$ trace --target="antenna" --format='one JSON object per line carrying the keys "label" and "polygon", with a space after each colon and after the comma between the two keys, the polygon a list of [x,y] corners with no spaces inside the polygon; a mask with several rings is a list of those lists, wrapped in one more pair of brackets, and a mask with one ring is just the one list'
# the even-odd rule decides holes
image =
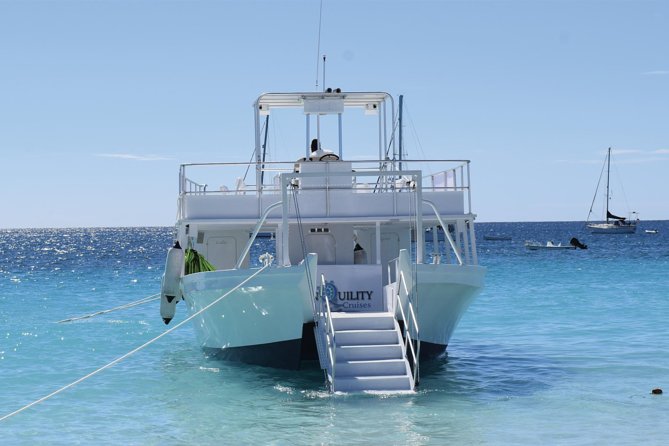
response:
{"label": "antenna", "polygon": [[[320,3],[319,20],[318,35],[317,42],[316,75],[316,91],[318,90],[319,66],[320,49],[321,37],[322,13],[323,7],[323,0],[321,0]],[[324,55],[324,59],[325,61],[325,57]]]}
{"label": "antenna", "polygon": [[326,89],[325,86],[325,68],[326,60],[326,56],[324,53],[323,58],[323,89],[324,93]]}

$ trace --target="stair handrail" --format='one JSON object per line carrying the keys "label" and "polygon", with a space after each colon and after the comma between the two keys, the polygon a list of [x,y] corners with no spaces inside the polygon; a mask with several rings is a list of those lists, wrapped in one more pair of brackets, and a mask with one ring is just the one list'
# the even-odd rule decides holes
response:
{"label": "stair handrail", "polygon": [[327,358],[330,365],[330,386],[332,390],[334,386],[336,363],[336,348],[335,333],[329,300],[323,291],[325,288],[325,275],[321,273],[321,283],[319,295],[319,310],[321,322],[325,322],[324,332],[326,337],[326,348]]}
{"label": "stair handrail", "polygon": [[[406,285],[404,285],[404,275],[400,270],[398,282],[398,291],[396,294],[396,305],[399,307],[404,323],[405,352],[408,347],[412,357],[413,370],[412,371],[412,376],[414,387],[418,384],[419,378],[419,365],[417,353],[413,346],[413,340],[409,328],[409,322],[404,311],[400,297],[400,293],[399,289],[401,283],[406,290]],[[414,325],[415,323],[417,348],[419,349],[420,341],[418,337],[418,330],[412,304],[407,299],[409,310],[412,316]]]}
{"label": "stair handrail", "polygon": [[449,232],[448,227],[443,221],[434,203],[428,200],[424,199],[421,201],[431,207],[436,216],[439,223],[443,229],[445,235],[457,259],[459,265],[463,265],[462,257],[460,251],[456,245]]}
{"label": "stair handrail", "polygon": [[[399,308],[402,319],[404,322],[404,327],[403,331],[405,343],[404,349],[406,353],[407,347],[412,357],[412,375],[414,387],[418,384],[420,377],[419,362],[420,346],[419,327],[411,299],[409,298],[410,294],[403,271],[400,265],[400,258],[408,255],[406,250],[401,250],[399,257],[395,259],[395,267],[397,286],[395,297],[395,306]],[[404,290],[409,314],[411,319],[407,318],[402,304],[401,295],[402,290]],[[411,335],[411,327],[415,333],[415,337]],[[413,344],[414,337],[416,342],[416,349]]]}
{"label": "stair handrail", "polygon": [[283,201],[279,201],[269,206],[268,206],[257,223],[251,235],[248,240],[246,245],[235,266],[235,269],[239,269],[243,263],[244,259],[249,252],[252,246],[255,241],[256,237],[265,221],[270,212],[277,207],[283,204]]}

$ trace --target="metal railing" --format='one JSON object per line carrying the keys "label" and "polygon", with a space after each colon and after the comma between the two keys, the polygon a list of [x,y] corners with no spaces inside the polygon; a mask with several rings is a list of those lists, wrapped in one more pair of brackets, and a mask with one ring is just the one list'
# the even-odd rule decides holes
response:
{"label": "metal railing", "polygon": [[[404,269],[401,265],[401,260],[408,261],[408,254],[406,250],[400,250],[400,256],[389,263],[388,267],[389,271],[388,277],[391,278],[390,266],[394,261],[396,276],[396,291],[394,294],[394,302],[395,308],[399,308],[402,319],[404,322],[403,327],[404,347],[405,355],[408,350],[411,354],[411,369],[414,386],[418,385],[420,377],[419,359],[420,357],[420,344],[419,327],[412,302],[410,298],[411,294],[407,286],[407,282],[404,273]],[[403,307],[402,296],[407,305],[409,316],[409,319]],[[414,342],[417,344],[414,349]],[[401,257],[406,256],[406,258]]]}
{"label": "metal railing", "polygon": [[455,255],[459,265],[463,265],[463,262],[460,250],[452,238],[449,231],[448,226],[444,222],[441,217],[435,205],[431,201],[423,199],[422,202],[428,205],[433,210],[436,217],[439,223],[443,229],[443,231]]}
{"label": "metal railing", "polygon": [[260,219],[258,221],[250,237],[235,266],[236,269],[239,269],[243,263],[246,256],[249,253],[252,246],[255,241],[258,234],[267,217],[272,210],[282,205],[281,200],[267,207]]}
{"label": "metal railing", "polygon": [[331,390],[334,390],[334,386],[336,371],[336,343],[334,326],[332,318],[332,314],[328,298],[324,293],[326,283],[324,274],[321,274],[321,280],[320,291],[315,295],[318,302],[318,308],[316,318],[319,325],[319,331],[323,332],[325,336],[325,344],[328,364],[330,369],[328,375],[328,370],[326,370],[326,379],[329,381]]}
{"label": "metal railing", "polygon": [[[310,161],[282,161],[272,162],[268,161],[259,164],[255,163],[202,163],[182,164],[180,168],[180,194],[246,194],[278,192],[281,187],[276,180],[281,173],[296,172],[296,168],[301,162],[309,165]],[[400,189],[399,183],[404,170],[418,170],[424,167],[429,171],[437,172],[423,175],[425,181],[424,190],[429,191],[470,191],[469,160],[402,160],[402,169],[398,169],[398,162],[390,160],[351,160],[352,170],[353,179],[352,186],[358,189],[367,189],[372,192],[394,191]],[[389,172],[398,171],[397,182],[388,180],[359,181],[355,173],[374,172]],[[243,182],[245,178],[233,176],[235,172],[239,173],[242,168],[260,169],[264,183],[260,185]],[[203,180],[194,181],[189,172],[195,168],[202,169],[215,168],[219,171],[230,169],[222,175],[218,173]],[[216,187],[208,190],[205,182],[222,181],[228,180],[229,187]],[[334,164],[340,161],[329,161]],[[205,177],[201,172],[198,176]],[[387,178],[387,174],[380,175]]]}
{"label": "metal railing", "polygon": [[183,185],[185,193],[190,194],[201,195],[207,193],[207,184],[201,184],[189,179],[184,177]]}

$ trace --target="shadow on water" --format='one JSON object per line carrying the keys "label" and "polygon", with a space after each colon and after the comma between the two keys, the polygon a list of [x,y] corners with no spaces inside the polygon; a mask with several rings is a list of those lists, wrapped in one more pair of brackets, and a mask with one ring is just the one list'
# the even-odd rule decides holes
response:
{"label": "shadow on water", "polygon": [[[462,345],[438,358],[421,362],[421,380],[416,396],[441,394],[475,400],[493,400],[529,396],[550,388],[555,382],[564,380],[567,372],[551,359],[524,351],[497,345],[468,344]],[[199,366],[200,370],[214,371],[218,378],[229,385],[262,392],[275,391],[304,398],[321,398],[331,396],[328,392],[323,373],[316,361],[302,363],[301,370],[285,370],[246,364],[209,357],[203,355]],[[355,395],[355,398],[385,398],[389,395],[379,394]],[[351,398],[348,396],[335,394],[338,400]]]}
{"label": "shadow on water", "polygon": [[324,375],[317,361],[302,361],[299,370],[282,369],[249,364],[212,357],[205,354],[201,362],[204,367],[211,367],[220,370],[222,377],[227,380],[234,379],[239,385],[257,389],[278,389],[288,393],[299,392],[327,392]]}
{"label": "shadow on water", "polygon": [[444,393],[455,396],[473,397],[479,399],[494,399],[528,396],[551,387],[555,381],[562,379],[567,373],[553,361],[544,357],[489,344],[484,345],[468,344],[430,361],[426,361],[421,364],[421,376],[420,391],[428,393]]}

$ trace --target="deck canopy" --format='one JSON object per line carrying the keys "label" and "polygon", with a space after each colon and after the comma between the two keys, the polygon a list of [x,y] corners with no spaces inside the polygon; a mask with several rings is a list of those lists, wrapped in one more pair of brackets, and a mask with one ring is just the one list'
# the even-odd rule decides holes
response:
{"label": "deck canopy", "polygon": [[[378,110],[383,102],[390,99],[392,103],[392,96],[384,92],[334,92],[330,93],[326,92],[305,92],[303,93],[266,93],[259,96],[255,103],[256,109],[262,114],[269,114],[272,108],[296,108],[305,107],[305,113],[310,113],[308,110],[309,104],[320,102],[326,103],[331,102],[337,102],[342,103],[343,107],[360,107],[366,110]],[[332,113],[341,113],[341,111],[333,111]]]}
{"label": "deck canopy", "polygon": [[[304,159],[311,158],[311,146],[317,143],[317,147],[342,159],[344,155],[344,114],[351,116],[348,112],[354,110],[362,111],[364,115],[374,118],[372,122],[361,126],[359,121],[347,119],[348,134],[356,137],[358,146],[366,144],[359,139],[361,134],[369,135],[367,147],[373,144],[377,148],[379,160],[385,159],[388,151],[392,149],[393,159],[395,152],[395,139],[391,137],[395,115],[394,98],[387,92],[343,92],[339,89],[333,90],[329,89],[324,92],[299,92],[265,93],[259,96],[254,103],[255,127],[255,154],[258,185],[262,184],[262,176],[260,172],[260,164],[266,160],[265,154],[267,146],[267,131],[270,115],[275,111],[281,109],[299,113],[301,111],[305,117],[303,139]],[[324,137],[330,146],[321,145]]]}

